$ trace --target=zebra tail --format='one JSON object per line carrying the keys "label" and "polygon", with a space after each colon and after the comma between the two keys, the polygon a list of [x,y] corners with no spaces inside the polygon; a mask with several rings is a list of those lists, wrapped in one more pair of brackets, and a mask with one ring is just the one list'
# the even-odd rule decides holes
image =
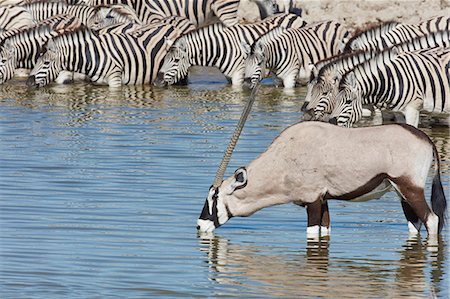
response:
{"label": "zebra tail", "polygon": [[447,204],[441,180],[440,173],[440,161],[438,153],[436,146],[432,143],[435,160],[435,172],[432,183],[431,198],[431,203],[433,212],[438,216],[439,220],[438,232],[440,233],[444,226],[445,225]]}

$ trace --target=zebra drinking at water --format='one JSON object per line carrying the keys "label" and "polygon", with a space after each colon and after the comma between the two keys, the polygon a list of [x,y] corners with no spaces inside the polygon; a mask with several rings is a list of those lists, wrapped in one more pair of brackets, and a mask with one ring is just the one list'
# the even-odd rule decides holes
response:
{"label": "zebra drinking at water", "polygon": [[63,70],[78,72],[85,74],[95,83],[106,84],[114,88],[123,84],[144,84],[152,82],[160,66],[167,49],[166,39],[174,39],[184,33],[182,30],[191,30],[195,28],[188,20],[184,20],[186,25],[178,27],[168,24],[155,25],[151,24],[131,33],[106,33],[98,32],[85,28],[54,38],[47,43],[46,50],[38,60],[35,67],[31,72],[27,84],[33,86],[44,86],[50,82]]}
{"label": "zebra drinking at water", "polygon": [[449,70],[450,47],[430,49],[414,52],[399,53],[395,50],[387,51],[373,59],[360,65],[344,75],[340,82],[336,106],[332,112],[330,122],[343,126],[350,127],[361,118],[362,105],[371,104],[383,109],[388,109],[403,112],[407,123],[417,127],[419,123],[419,112],[423,111],[444,116],[449,122],[450,106],[450,77]]}
{"label": "zebra drinking at water", "polygon": [[[285,88],[291,88],[295,86],[296,82],[306,83],[310,76],[313,64],[321,60],[338,54],[342,51],[344,44],[342,43],[347,37],[349,33],[342,24],[332,21],[328,21],[321,23],[298,29],[294,28],[286,29],[278,28],[268,33],[255,42],[248,53],[249,55],[246,61],[245,80],[253,86],[270,72],[276,77],[281,79]],[[246,49],[250,49],[249,45]]]}
{"label": "zebra drinking at water", "polygon": [[[33,27],[21,30],[1,40],[0,47],[0,85],[14,76],[14,72],[17,68],[32,69],[35,64],[42,46],[47,40],[60,34],[64,31],[69,31],[77,28],[82,25],[77,18],[69,15],[59,15],[40,23]],[[66,78],[62,79],[63,82]]]}
{"label": "zebra drinking at water", "polygon": [[190,66],[213,66],[218,68],[234,86],[240,86],[243,81],[245,64],[246,52],[242,46],[243,43],[250,44],[260,36],[276,27],[302,27],[306,24],[301,18],[296,15],[290,14],[282,14],[276,16],[270,17],[261,22],[253,24],[237,25],[230,27],[225,27],[219,23],[207,26],[194,31],[181,37],[176,40],[166,56],[155,83],[156,85],[174,84],[186,76]]}
{"label": "zebra drinking at water", "polygon": [[[376,56],[380,52],[370,51],[358,51],[358,52],[346,54],[330,60],[328,64],[326,59],[315,66],[319,69],[312,80],[308,83],[308,90],[302,110],[316,120],[323,120],[325,114],[331,113],[334,107],[336,96],[338,92],[339,82],[344,73],[348,72],[357,65],[366,61]],[[395,50],[400,52],[409,51],[413,51],[430,48],[449,45],[450,43],[450,31],[438,31],[394,46]],[[389,51],[393,48],[389,48],[384,51]]]}

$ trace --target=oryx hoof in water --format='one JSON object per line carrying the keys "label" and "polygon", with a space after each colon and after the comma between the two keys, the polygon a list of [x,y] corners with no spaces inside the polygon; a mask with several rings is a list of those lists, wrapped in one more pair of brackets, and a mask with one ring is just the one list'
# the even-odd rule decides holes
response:
{"label": "oryx hoof in water", "polygon": [[[211,187],[198,222],[198,229],[202,232],[210,232],[222,225],[234,216],[248,216],[265,207],[292,202],[306,207],[308,219],[308,234],[329,234],[330,224],[327,201],[331,199],[350,200],[368,200],[373,196],[378,197],[393,186],[400,196],[402,207],[411,231],[419,232],[420,224],[424,223],[429,235],[436,235],[443,229],[446,201],[440,178],[440,164],[436,147],[425,133],[409,125],[397,124],[358,128],[343,128],[320,122],[304,122],[292,126],[283,131],[261,155],[244,168],[239,168],[232,177],[225,180],[217,187]],[[435,157],[431,197],[432,210],[426,203],[424,192],[427,175]]]}

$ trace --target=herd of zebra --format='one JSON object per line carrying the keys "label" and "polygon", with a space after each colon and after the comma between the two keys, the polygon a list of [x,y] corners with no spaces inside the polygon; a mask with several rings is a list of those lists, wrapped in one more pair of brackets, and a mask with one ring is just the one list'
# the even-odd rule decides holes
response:
{"label": "herd of zebra", "polygon": [[161,86],[184,82],[191,66],[216,66],[234,86],[246,85],[253,87],[265,77],[272,76],[275,84],[288,89],[298,85],[307,85],[306,101],[303,107],[305,118],[328,121],[343,126],[351,126],[361,118],[366,105],[403,112],[407,123],[418,127],[420,111],[439,114],[448,119],[450,112],[450,16],[440,16],[415,24],[405,24],[392,21],[354,32],[337,21],[324,21],[308,24],[301,16],[301,10],[288,8],[281,11],[275,0],[253,0],[260,12],[261,20],[250,24],[240,23],[238,17],[240,0],[51,0],[0,0],[0,83],[10,80],[18,69],[30,69],[27,85],[40,87],[55,81],[61,83],[73,79],[75,74],[81,74],[83,78],[97,84],[105,84],[114,87],[124,84],[153,84]]}

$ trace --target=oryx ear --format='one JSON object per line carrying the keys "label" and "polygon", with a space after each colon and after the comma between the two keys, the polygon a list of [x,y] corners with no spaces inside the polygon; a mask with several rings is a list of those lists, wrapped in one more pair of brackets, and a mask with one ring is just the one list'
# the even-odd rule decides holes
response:
{"label": "oryx ear", "polygon": [[241,42],[241,47],[243,51],[244,54],[249,55],[251,52],[251,45],[250,45],[244,41]]}
{"label": "oryx ear", "polygon": [[239,189],[244,188],[247,184],[247,172],[244,166],[236,170],[234,174],[234,180],[230,186],[229,189],[229,194],[231,194],[235,191]]}

